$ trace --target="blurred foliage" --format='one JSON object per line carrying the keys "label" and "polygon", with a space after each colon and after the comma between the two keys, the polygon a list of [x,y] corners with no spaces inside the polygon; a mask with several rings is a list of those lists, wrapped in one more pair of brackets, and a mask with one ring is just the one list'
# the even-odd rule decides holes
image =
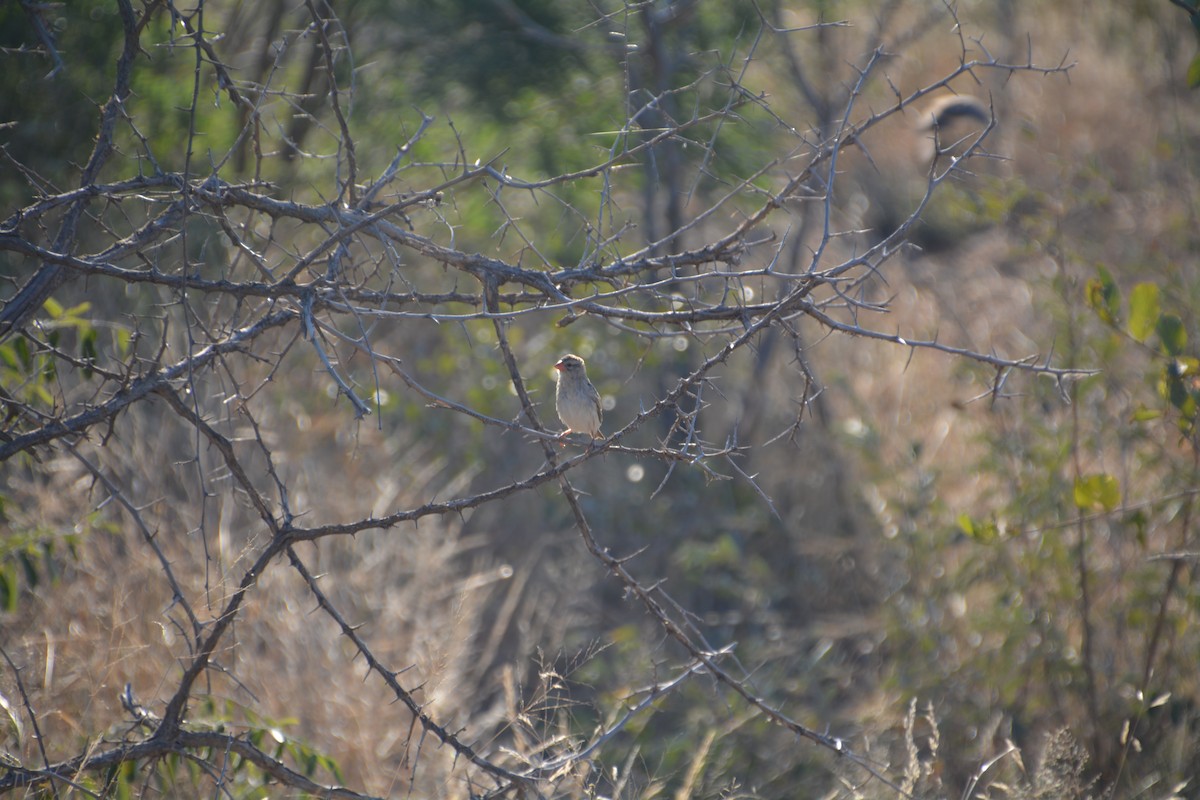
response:
{"label": "blurred foliage", "polygon": [[[1055,321],[1059,353],[1071,363],[1092,366],[1098,373],[1069,386],[1029,386],[1019,403],[992,404],[982,434],[983,456],[968,468],[982,494],[975,508],[958,510],[940,497],[952,474],[928,465],[917,447],[907,470],[878,484],[895,505],[891,517],[901,520],[896,540],[907,577],[891,603],[887,668],[896,690],[936,700],[940,720],[952,739],[1000,749],[1007,738],[1028,752],[1044,746],[1051,764],[1059,747],[1070,751],[1068,774],[1027,776],[1015,796],[1085,796],[1098,785],[1128,797],[1142,775],[1175,782],[1200,770],[1193,748],[1172,749],[1200,731],[1199,686],[1190,663],[1200,644],[1193,623],[1200,604],[1193,567],[1200,444],[1196,426],[1200,386],[1189,330],[1200,285],[1190,263],[1195,231],[1155,240],[1155,266],[1144,265],[1145,251],[1133,250],[1128,263],[1091,263],[1092,242],[1069,234],[1071,218],[1087,205],[1113,202],[1116,188],[1105,194],[1088,194],[1060,204],[1054,217],[1001,214],[995,221],[1037,232],[1036,247],[1058,266],[1050,285],[1037,295],[1040,312]],[[1074,786],[1065,794],[1039,792],[1037,781]],[[1002,196],[987,200],[985,208],[1019,208]],[[1067,724],[1085,746],[1063,744]]]}
{"label": "blurred foliage", "polygon": [[[264,799],[277,796],[279,783],[271,774],[239,753],[203,748],[193,758],[173,753],[154,759],[148,769],[131,760],[117,764],[99,775],[83,778],[78,785],[89,793],[125,800],[143,796],[149,790],[164,796],[195,796],[216,790],[228,797]],[[224,732],[230,728],[227,720],[238,719],[237,731],[246,741],[275,761],[294,765],[297,772],[316,783],[342,783],[344,778],[336,761],[293,739],[285,732],[297,721],[263,719],[247,709],[229,701],[218,703],[208,698],[196,711],[196,728]],[[203,766],[206,762],[220,765],[220,774],[214,774]]]}
{"label": "blurred foliage", "polygon": [[6,531],[0,538],[0,613],[20,613],[22,601],[31,594],[48,592],[61,578],[64,572],[72,568],[78,561],[82,544],[96,520],[91,518],[82,523],[79,530],[64,533],[59,531],[40,528],[27,530],[13,525],[6,511],[8,500],[0,494],[0,524]]}
{"label": "blurred foliage", "polygon": [[[91,305],[85,301],[67,309],[51,298],[46,304],[46,323],[42,326],[43,342],[28,336],[17,336],[0,344],[0,407],[6,415],[16,415],[22,407],[37,409],[40,413],[53,414],[61,399],[60,360],[63,356],[76,367],[73,371],[86,380],[92,377],[91,368],[97,357],[98,332],[87,317]],[[66,533],[41,525],[26,526],[9,515],[7,506],[11,501],[0,493],[0,587],[0,610],[16,613],[22,593],[44,592],[47,585],[53,585],[64,570],[78,559],[81,542],[94,527],[106,527],[99,514],[92,514],[77,523],[74,529]]]}
{"label": "blurred foliage", "polygon": [[[50,77],[54,66],[37,37],[28,12],[20,2],[0,4],[0,46],[4,53],[4,69],[0,71],[0,96],[3,100],[3,123],[16,123],[3,132],[4,147],[13,160],[25,165],[47,189],[67,189],[69,175],[88,159],[91,139],[79,135],[81,129],[92,129],[98,108],[112,91],[113,65],[121,44],[121,23],[114,4],[108,0],[83,0],[42,8],[42,19],[62,52],[70,53],[71,66]],[[20,206],[29,191],[25,178],[11,168],[11,162],[0,174],[0,201],[6,209]]]}

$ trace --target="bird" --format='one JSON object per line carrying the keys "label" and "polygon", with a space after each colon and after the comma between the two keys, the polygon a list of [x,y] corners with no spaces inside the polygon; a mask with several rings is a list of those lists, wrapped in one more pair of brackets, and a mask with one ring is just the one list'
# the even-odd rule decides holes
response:
{"label": "bird", "polygon": [[602,419],[602,409],[600,395],[587,376],[585,361],[579,356],[572,354],[565,354],[553,367],[557,370],[556,407],[559,418],[568,428],[560,434],[560,439],[573,432],[586,433],[594,440],[603,436],[600,430]]}
{"label": "bird", "polygon": [[936,156],[946,154],[956,156],[962,155],[979,137],[993,121],[991,109],[978,99],[968,95],[945,95],[932,102],[921,111],[916,129],[923,136],[920,148],[920,160],[926,164],[932,162]]}
{"label": "bird", "polygon": [[982,126],[991,122],[991,113],[986,105],[977,98],[966,95],[947,95],[938,98],[924,109],[917,129],[929,131],[935,128],[946,127],[959,121],[971,119]]}

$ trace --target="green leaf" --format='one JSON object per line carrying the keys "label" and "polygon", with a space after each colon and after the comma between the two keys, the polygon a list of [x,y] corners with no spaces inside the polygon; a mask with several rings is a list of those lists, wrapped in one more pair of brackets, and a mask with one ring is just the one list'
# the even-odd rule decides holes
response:
{"label": "green leaf", "polygon": [[1197,385],[1200,363],[1195,358],[1181,357],[1173,360],[1165,367],[1163,378],[1160,382],[1160,388],[1167,401],[1179,411],[1181,416],[1179,423],[1181,429],[1185,434],[1189,433],[1197,415],[1197,403],[1200,398],[1200,389]]}
{"label": "green leaf", "polygon": [[1102,321],[1111,325],[1115,325],[1119,316],[1120,300],[1119,290],[1111,275],[1103,268],[1099,268],[1099,277],[1088,280],[1085,289],[1085,294],[1088,305],[1095,311]]}
{"label": "green leaf", "polygon": [[17,357],[17,352],[11,344],[0,345],[0,359],[9,367],[14,370],[18,370],[20,366]]}
{"label": "green leaf", "polygon": [[1128,332],[1137,342],[1144,342],[1154,331],[1160,316],[1159,293],[1159,287],[1155,284],[1146,282],[1137,284],[1133,289],[1130,296],[1130,316],[1128,324]]}
{"label": "green leaf", "polygon": [[76,305],[65,311],[65,316],[74,318],[77,317],[81,317],[92,309],[90,301],[84,301]]}
{"label": "green leaf", "polygon": [[1166,371],[1167,377],[1173,380],[1194,379],[1200,374],[1200,360],[1194,357],[1182,356],[1171,360],[1166,367]]}
{"label": "green leaf", "polygon": [[1155,420],[1161,418],[1163,411],[1156,409],[1152,409],[1145,406],[1139,406],[1134,412],[1132,416],[1132,421],[1137,422],[1145,422]]}
{"label": "green leaf", "polygon": [[16,612],[19,594],[18,581],[15,568],[11,565],[4,566],[0,564],[0,609],[9,613]]}
{"label": "green leaf", "polygon": [[967,514],[962,514],[957,519],[957,523],[961,531],[970,538],[982,544],[992,544],[999,539],[999,529],[995,522],[971,519]]}
{"label": "green leaf", "polygon": [[1120,504],[1120,490],[1119,483],[1115,477],[1101,473],[1077,478],[1074,487],[1074,503],[1080,510],[1095,509],[1112,510]]}
{"label": "green leaf", "polygon": [[83,334],[80,341],[80,351],[83,360],[90,364],[83,369],[83,374],[86,379],[93,378],[94,372],[90,365],[96,362],[98,358],[98,352],[96,344],[98,336],[98,333],[95,328],[88,328]]}
{"label": "green leaf", "polygon": [[1164,314],[1159,319],[1156,326],[1157,332],[1166,353],[1173,356],[1181,354],[1187,345],[1187,334],[1181,319],[1175,314]]}
{"label": "green leaf", "polygon": [[1200,88],[1200,54],[1197,54],[1190,63],[1186,77],[1188,88],[1193,89]]}
{"label": "green leaf", "polygon": [[113,330],[113,337],[114,343],[118,356],[123,359],[129,354],[132,339],[131,334],[127,329],[121,328],[117,328]]}
{"label": "green leaf", "polygon": [[1127,517],[1126,524],[1134,529],[1134,536],[1139,545],[1144,549],[1147,547],[1147,531],[1149,524],[1149,518],[1143,509],[1137,509]]}
{"label": "green leaf", "polygon": [[28,390],[33,398],[40,400],[46,407],[53,407],[54,403],[54,398],[42,383],[37,383],[30,386]]}
{"label": "green leaf", "polygon": [[47,298],[44,302],[43,307],[52,319],[59,319],[62,315],[64,310],[62,305],[59,302],[52,298]]}
{"label": "green leaf", "polygon": [[26,372],[30,371],[32,364],[32,355],[30,352],[27,340],[23,337],[17,337],[14,342],[14,347],[20,363],[23,368]]}

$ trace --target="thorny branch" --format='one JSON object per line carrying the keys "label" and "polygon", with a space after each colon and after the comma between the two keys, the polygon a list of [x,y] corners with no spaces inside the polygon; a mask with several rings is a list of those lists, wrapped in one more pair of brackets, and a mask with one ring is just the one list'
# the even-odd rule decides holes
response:
{"label": "thorny branch", "polygon": [[[1063,381],[1089,373],[1036,356],[1010,357],[877,331],[859,316],[887,311],[852,294],[881,272],[914,228],[932,194],[982,148],[995,120],[942,172],[931,172],[925,195],[899,226],[862,250],[841,248],[834,205],[838,161],[873,129],[961,77],[987,70],[1055,75],[1070,69],[966,58],[947,75],[863,117],[857,105],[884,54],[877,48],[845,98],[833,133],[767,160],[655,242],[638,242],[615,212],[614,188],[624,171],[704,131],[700,176],[711,168],[721,131],[740,123],[739,112],[766,105],[766,94],[746,88],[749,57],[721,103],[675,120],[663,112],[673,100],[712,81],[712,74],[644,99],[619,129],[605,159],[546,179],[513,177],[497,153],[468,163],[465,149],[446,163],[418,164],[412,154],[436,123],[426,114],[387,166],[364,184],[350,107],[354,86],[338,85],[337,61],[350,58],[347,33],[327,3],[305,2],[324,67],[337,151],[333,182],[305,195],[263,181],[222,178],[229,153],[209,175],[163,171],[127,114],[135,63],[155,15],[169,12],[195,49],[197,86],[203,70],[212,70],[219,91],[248,117],[238,142],[262,143],[261,109],[274,90],[238,81],[198,18],[155,0],[136,12],[129,0],[119,0],[123,39],[110,97],[100,111],[95,145],[74,190],[34,195],[0,223],[0,251],[35,268],[0,312],[0,342],[32,343],[38,356],[75,367],[46,403],[33,372],[1,385],[0,463],[37,459],[60,448],[73,456],[130,518],[161,565],[163,579],[192,626],[181,673],[143,740],[103,746],[40,768],[8,767],[0,791],[74,782],[120,765],[187,753],[220,773],[218,753],[237,754],[285,786],[322,797],[366,797],[342,786],[322,786],[242,736],[198,729],[187,718],[198,688],[266,571],[286,560],[327,615],[427,734],[492,781],[488,795],[548,796],[556,773],[585,761],[662,696],[700,675],[708,676],[792,734],[846,758],[898,792],[900,788],[843,740],[797,723],[726,666],[735,649],[709,647],[660,584],[644,580],[597,541],[570,472],[600,458],[642,457],[720,477],[713,464],[725,459],[778,517],[770,498],[735,462],[750,446],[708,444],[697,421],[701,394],[715,369],[754,346],[770,328],[809,322],[827,332],[869,338],[987,364],[1004,376],[1014,371]],[[469,511],[556,483],[588,552],[640,603],[688,659],[670,680],[655,682],[641,701],[583,747],[521,767],[503,764],[495,747],[474,744],[428,712],[328,598],[294,546]],[[296,524],[255,410],[261,392],[283,369],[282,333],[295,324],[357,419],[373,411],[354,386],[353,359],[384,368],[425,404],[538,446],[542,464],[499,485],[382,514],[304,526]],[[261,544],[212,618],[203,619],[128,488],[112,478],[102,461],[104,443],[132,413],[157,397],[213,451],[255,514]],[[508,333],[517,324],[568,325],[595,320],[630,338],[688,337],[713,351],[637,414],[624,410],[615,431],[578,454],[563,456],[530,384],[523,350]],[[377,326],[426,323],[456,328],[485,320],[524,420],[506,419],[429,384]],[[39,336],[62,322],[36,316],[59,289],[83,279],[93,291],[117,289],[165,311],[106,321],[122,335],[111,350],[74,357]],[[520,242],[516,256],[461,247],[444,209],[475,194],[485,197]],[[523,224],[515,194],[571,211],[589,245],[578,262],[556,261]],[[819,210],[808,269],[793,273],[777,263],[784,242],[770,226],[799,201]],[[124,120],[154,173],[110,180],[106,173]],[[665,436],[654,446],[627,444],[642,427],[679,411],[687,398],[697,398],[681,443]],[[232,435],[209,401],[218,396],[252,421],[253,442]],[[594,216],[571,206],[567,188],[594,184],[602,206]],[[207,223],[220,256],[198,260],[188,242]],[[63,67],[53,38],[38,30],[56,72]],[[638,122],[649,112],[671,124],[646,132]],[[169,328],[180,319],[196,340],[181,344]],[[803,34],[808,28],[784,30],[765,24],[757,36]],[[262,486],[267,474],[281,495],[277,511]],[[198,87],[192,97],[190,125],[197,124]],[[664,253],[666,243],[695,242]],[[23,691],[26,715],[38,722]],[[22,2],[36,25],[41,15]]]}

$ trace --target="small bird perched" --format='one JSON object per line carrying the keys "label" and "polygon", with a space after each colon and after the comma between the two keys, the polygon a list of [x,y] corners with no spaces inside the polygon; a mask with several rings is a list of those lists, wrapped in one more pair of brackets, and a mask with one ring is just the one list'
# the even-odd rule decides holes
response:
{"label": "small bird perched", "polygon": [[587,376],[584,359],[572,354],[566,354],[553,366],[558,372],[556,394],[556,408],[559,418],[568,427],[559,437],[563,437],[574,432],[586,433],[593,439],[602,437],[600,429],[602,418],[601,398],[598,392]]}

